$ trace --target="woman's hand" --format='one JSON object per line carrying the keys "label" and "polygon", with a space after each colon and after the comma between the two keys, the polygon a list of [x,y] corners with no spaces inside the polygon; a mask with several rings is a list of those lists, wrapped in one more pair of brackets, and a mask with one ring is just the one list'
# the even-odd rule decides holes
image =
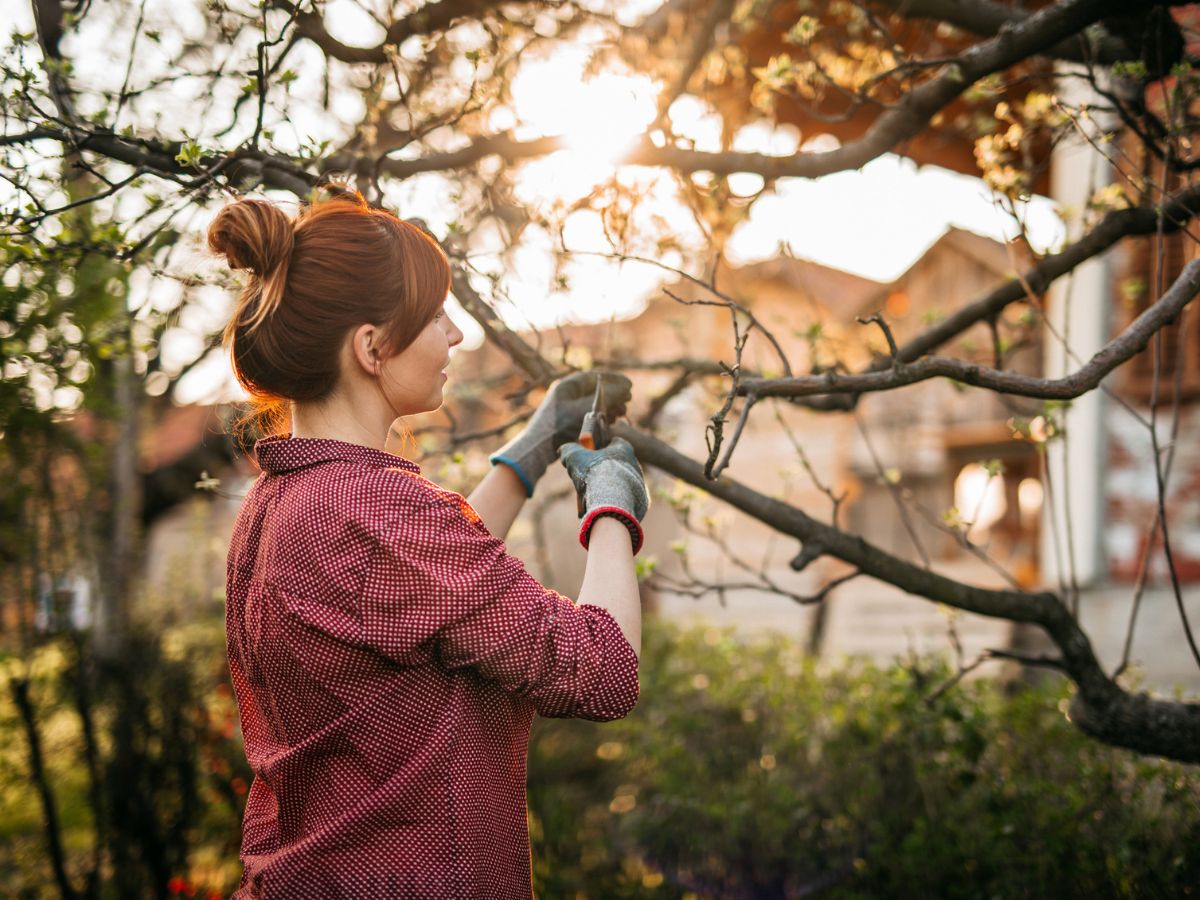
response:
{"label": "woman's hand", "polygon": [[586,509],[580,531],[580,541],[586,549],[589,545],[591,528],[599,517],[612,516],[623,522],[629,531],[634,555],[640,550],[643,542],[643,535],[640,523],[648,510],[650,499],[645,485],[644,476],[631,445],[622,438],[614,438],[607,446],[599,450],[589,450],[574,442],[564,444],[559,451],[560,457],[578,491],[583,498]]}
{"label": "woman's hand", "polygon": [[503,463],[511,467],[524,486],[527,496],[532,496],[535,485],[555,458],[556,451],[562,445],[577,438],[585,415],[591,408],[598,378],[602,381],[602,396],[604,411],[610,420],[622,415],[631,396],[631,382],[624,374],[588,372],[575,373],[558,380],[554,383],[524,429],[489,458],[493,465]]}

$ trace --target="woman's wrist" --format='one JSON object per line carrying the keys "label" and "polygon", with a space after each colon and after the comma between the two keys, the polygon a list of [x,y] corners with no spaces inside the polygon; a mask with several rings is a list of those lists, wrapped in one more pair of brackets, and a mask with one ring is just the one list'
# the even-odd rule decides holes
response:
{"label": "woman's wrist", "polygon": [[[590,550],[592,536],[599,524],[611,521],[615,524],[620,524],[628,534],[633,556],[639,552],[644,542],[644,533],[638,519],[627,510],[617,506],[599,506],[588,511],[581,524],[579,539],[582,546]],[[609,527],[606,523],[605,528]]]}
{"label": "woman's wrist", "polygon": [[619,516],[602,516],[595,519],[590,530],[589,552],[593,546],[597,551],[602,548],[607,551],[615,549],[623,549],[627,541],[631,556],[635,554],[633,536],[626,522]]}
{"label": "woman's wrist", "polygon": [[537,481],[544,472],[537,472],[532,478],[526,469],[534,469],[527,461],[524,465],[518,460],[500,450],[489,457],[489,461],[495,469],[498,465],[501,469],[509,471],[519,482],[526,498],[532,497]]}

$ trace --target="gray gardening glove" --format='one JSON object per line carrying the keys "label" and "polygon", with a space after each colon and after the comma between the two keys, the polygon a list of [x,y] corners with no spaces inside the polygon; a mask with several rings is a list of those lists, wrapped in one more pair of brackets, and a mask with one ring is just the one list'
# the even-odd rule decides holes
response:
{"label": "gray gardening glove", "polygon": [[629,378],[616,373],[577,372],[554,382],[524,429],[488,458],[492,464],[503,463],[511,467],[521,480],[528,496],[532,496],[535,485],[555,458],[558,446],[578,438],[584,416],[591,408],[596,388],[597,376],[603,379],[602,397],[605,412],[610,422],[622,415],[631,396],[632,387]]}
{"label": "gray gardening glove", "polygon": [[581,544],[587,549],[590,539],[590,531],[595,521],[602,516],[612,516],[621,520],[630,531],[635,555],[641,548],[644,536],[639,522],[648,510],[650,499],[646,488],[643,474],[632,447],[626,440],[617,437],[601,450],[589,450],[574,441],[560,447],[559,455],[577,490],[583,497],[585,511],[579,535]]}

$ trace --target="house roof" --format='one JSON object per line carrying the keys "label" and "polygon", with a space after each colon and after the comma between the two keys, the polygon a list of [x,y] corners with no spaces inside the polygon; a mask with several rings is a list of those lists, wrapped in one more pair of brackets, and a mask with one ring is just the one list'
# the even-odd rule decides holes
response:
{"label": "house roof", "polygon": [[[922,258],[926,257],[941,244],[959,251],[1000,276],[1006,276],[1011,273],[1013,266],[1006,244],[984,235],[956,227],[949,227]],[[1023,254],[1019,250],[1015,255],[1020,259]]]}
{"label": "house roof", "polygon": [[756,280],[776,280],[803,292],[812,299],[835,311],[854,312],[886,292],[888,284],[802,258],[779,257],[737,269],[739,277]]}

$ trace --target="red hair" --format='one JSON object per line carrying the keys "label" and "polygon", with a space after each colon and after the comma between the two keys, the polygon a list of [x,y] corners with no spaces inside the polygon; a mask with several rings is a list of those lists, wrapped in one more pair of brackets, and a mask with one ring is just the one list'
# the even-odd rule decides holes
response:
{"label": "red hair", "polygon": [[210,250],[225,256],[230,267],[252,272],[223,335],[236,377],[251,398],[250,422],[261,434],[281,433],[289,427],[288,401],[317,402],[330,394],[339,376],[339,353],[343,338],[354,327],[365,322],[385,327],[384,353],[395,354],[405,349],[437,314],[450,288],[450,266],[438,243],[421,229],[385,210],[370,208],[358,193],[343,192],[307,205],[293,218],[267,200],[243,199],[224,206],[207,230]]}

